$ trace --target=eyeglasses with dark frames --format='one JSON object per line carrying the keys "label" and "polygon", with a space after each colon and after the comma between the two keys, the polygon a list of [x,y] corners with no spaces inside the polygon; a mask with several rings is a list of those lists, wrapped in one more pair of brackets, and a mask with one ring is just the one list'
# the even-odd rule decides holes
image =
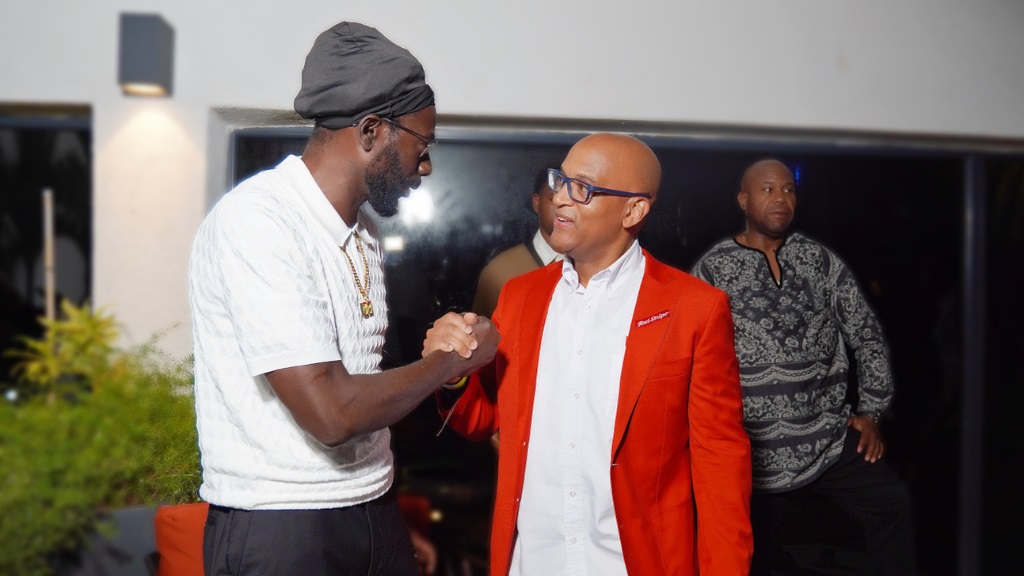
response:
{"label": "eyeglasses with dark frames", "polygon": [[563,185],[567,186],[570,198],[576,203],[588,204],[593,194],[604,194],[625,197],[637,197],[652,198],[652,194],[621,191],[592,185],[579,179],[568,177],[559,169],[548,169],[548,185],[550,189],[557,193]]}
{"label": "eyeglasses with dark frames", "polygon": [[380,119],[395,127],[412,135],[423,143],[425,147],[423,151],[420,153],[419,157],[422,158],[428,154],[430,150],[434,148],[438,143],[436,138],[429,138],[400,124],[396,121],[385,117],[380,117]]}

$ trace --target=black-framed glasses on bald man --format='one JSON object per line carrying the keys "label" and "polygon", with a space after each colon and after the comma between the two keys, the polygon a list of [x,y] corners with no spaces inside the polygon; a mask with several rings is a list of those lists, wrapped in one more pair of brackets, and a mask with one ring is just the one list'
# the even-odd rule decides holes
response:
{"label": "black-framed glasses on bald man", "polygon": [[548,170],[548,187],[556,193],[563,187],[567,185],[569,197],[575,202],[584,204],[588,203],[594,194],[602,194],[626,197],[637,197],[652,198],[652,194],[622,191],[593,185],[579,179],[569,177],[559,170],[553,168]]}

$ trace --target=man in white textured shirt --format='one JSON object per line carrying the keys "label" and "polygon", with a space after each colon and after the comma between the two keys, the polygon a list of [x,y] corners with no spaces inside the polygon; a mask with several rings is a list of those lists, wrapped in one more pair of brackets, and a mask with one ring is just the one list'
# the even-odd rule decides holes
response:
{"label": "man in white textured shirt", "polygon": [[344,21],[319,35],[307,57],[295,109],[316,124],[301,158],[290,156],[274,169],[255,175],[224,196],[205,219],[194,241],[188,280],[194,330],[196,411],[203,470],[200,496],[211,504],[204,537],[204,560],[206,575],[336,575],[345,574],[416,575],[420,572],[391,487],[394,474],[388,427],[408,413],[443,382],[492,357],[498,334],[485,326],[475,334],[473,358],[438,352],[411,365],[383,372],[379,368],[387,321],[381,247],[372,221],[360,208],[367,200],[382,217],[396,214],[398,199],[432,172],[429,151],[434,144],[435,102],[419,61],[372,28]]}
{"label": "man in white textured shirt", "polygon": [[[640,247],[636,238],[654,203],[660,183],[660,164],[651,149],[638,139],[620,134],[595,134],[576,142],[559,168],[548,171],[556,214],[550,244],[566,259],[510,280],[502,290],[492,321],[502,335],[495,361],[467,379],[448,385],[437,395],[444,415],[458,432],[481,441],[500,431],[498,480],[491,537],[490,567],[492,575],[667,575],[690,574],[734,576],[747,574],[752,548],[749,515],[751,472],[749,440],[743,428],[738,370],[728,299],[722,291],[658,261]],[[436,322],[426,337],[424,355],[440,350],[468,350],[479,316],[450,314]]]}

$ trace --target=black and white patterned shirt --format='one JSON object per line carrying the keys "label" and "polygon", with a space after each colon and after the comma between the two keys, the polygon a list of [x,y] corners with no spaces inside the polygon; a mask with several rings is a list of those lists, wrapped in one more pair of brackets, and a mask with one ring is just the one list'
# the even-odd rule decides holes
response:
{"label": "black and white patterned shirt", "polygon": [[881,412],[887,407],[894,393],[888,351],[880,325],[846,265],[826,247],[798,233],[791,234],[776,253],[780,269],[780,283],[775,283],[766,254],[728,239],[713,246],[694,266],[693,274],[728,293],[735,327],[735,345],[740,367],[745,424],[753,449],[753,488],[767,492],[780,492],[798,488],[814,480],[840,458],[851,408],[846,399],[849,371],[846,347],[853,348],[860,384],[858,413]]}

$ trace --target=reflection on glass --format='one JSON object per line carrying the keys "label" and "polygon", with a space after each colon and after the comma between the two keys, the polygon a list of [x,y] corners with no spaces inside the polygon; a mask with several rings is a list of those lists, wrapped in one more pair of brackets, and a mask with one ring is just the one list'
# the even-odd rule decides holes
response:
{"label": "reflection on glass", "polygon": [[[886,427],[890,461],[909,483],[916,504],[921,549],[937,551],[922,561],[921,570],[939,573],[955,562],[955,515],[947,513],[953,487],[936,479],[958,477],[947,450],[959,436],[955,412],[939,423],[935,419],[941,398],[939,381],[957,391],[960,378],[955,368],[942,361],[956,341],[949,320],[959,316],[962,215],[961,210],[962,156],[815,146],[799,148],[759,144],[718,146],[661,136],[647,140],[661,160],[664,175],[660,194],[640,238],[643,246],[662,261],[686,270],[712,243],[741,230],[743,221],[735,199],[740,173],[751,160],[773,155],[800,171],[799,206],[795,227],[834,249],[853,269],[883,325],[891,347],[897,386],[893,420]],[[530,202],[536,171],[560,164],[576,136],[548,132],[527,138],[521,132],[504,142],[495,134],[486,139],[442,139],[444,145],[431,152],[433,173],[423,181],[432,217],[422,217],[428,205],[413,194],[406,202],[413,216],[377,220],[382,237],[403,238],[403,250],[388,251],[385,262],[390,327],[385,354],[386,368],[418,359],[427,324],[446,311],[469,309],[480,270],[494,254],[530,238],[538,224]],[[448,432],[434,438],[440,422],[431,399],[393,429],[402,487],[427,494],[445,513],[444,529],[484,556],[494,475],[493,452],[487,443],[469,443]],[[303,139],[237,140],[236,175],[277,164],[283,152],[300,153]]]}
{"label": "reflection on glass", "polygon": [[399,211],[398,215],[406,226],[411,226],[419,224],[430,224],[434,216],[434,202],[429,190],[423,185],[418,188],[410,191],[409,196],[399,199]]}
{"label": "reflection on glass", "polygon": [[385,236],[383,239],[383,248],[385,252],[399,252],[404,250],[404,238],[400,236]]}

